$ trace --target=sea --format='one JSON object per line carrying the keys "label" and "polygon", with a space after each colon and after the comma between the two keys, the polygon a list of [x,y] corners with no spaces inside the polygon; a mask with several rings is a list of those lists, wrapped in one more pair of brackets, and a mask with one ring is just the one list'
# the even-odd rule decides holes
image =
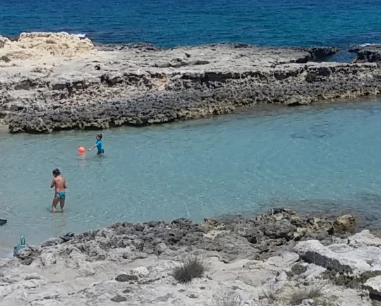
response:
{"label": "sea", "polygon": [[[303,212],[336,214],[348,212],[357,213],[365,225],[381,226],[381,137],[381,99],[373,98],[289,108],[278,106],[260,106],[240,110],[233,114],[200,120],[140,128],[124,127],[104,131],[105,156],[100,158],[91,152],[81,156],[76,152],[79,146],[91,147],[95,142],[95,131],[68,131],[45,135],[11,135],[0,129],[0,218],[7,219],[8,223],[0,228],[0,252],[17,244],[20,235],[24,234],[28,243],[40,243],[49,237],[63,235],[68,232],[79,232],[110,225],[115,222],[141,222],[158,219],[167,221],[182,217],[200,221],[207,217],[236,214],[253,215],[275,207],[288,207]],[[151,0],[117,1],[0,0],[0,35],[16,36],[23,31],[63,31],[87,37],[98,43],[148,43],[167,48],[182,45],[195,45],[225,42],[236,42],[267,46],[337,46],[345,50],[352,45],[381,43],[381,2],[362,0],[277,0],[208,0]],[[53,215],[50,211],[53,191],[49,188],[53,169],[58,167],[68,182],[66,212]],[[343,50],[337,60],[344,61],[349,60],[349,54]]]}

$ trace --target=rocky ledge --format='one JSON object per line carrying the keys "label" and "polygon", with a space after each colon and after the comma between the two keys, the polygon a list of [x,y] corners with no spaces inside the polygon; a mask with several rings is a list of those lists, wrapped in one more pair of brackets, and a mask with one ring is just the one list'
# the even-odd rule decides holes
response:
{"label": "rocky ledge", "polygon": [[70,240],[59,238],[50,239],[40,246],[30,246],[20,252],[16,258],[0,260],[0,305],[13,306],[31,305],[35,306],[58,305],[78,306],[93,305],[144,305],[170,306],[216,305],[243,306],[266,305],[370,305],[377,305],[377,300],[381,295],[381,240],[366,230],[353,235],[348,233],[356,229],[356,219],[350,215],[341,216],[333,222],[326,219],[299,215],[287,209],[275,209],[252,219],[234,217],[215,220],[207,218],[203,224],[195,224],[186,219],[178,219],[168,223],[158,221],[138,224],[124,223],[115,224],[110,227],[75,235]]}
{"label": "rocky ledge", "polygon": [[8,125],[10,132],[32,132],[41,133],[67,129],[100,129],[123,125],[141,126],[229,113],[242,106],[264,103],[291,105],[309,104],[318,101],[380,94],[381,68],[375,63],[357,63],[353,64],[321,62],[337,52],[336,48],[270,48],[238,44],[222,44],[164,49],[145,44],[96,46],[88,39],[83,40],[67,33],[22,33],[17,41],[0,37],[0,123]]}
{"label": "rocky ledge", "polygon": [[349,52],[353,52],[357,53],[357,56],[354,62],[359,63],[369,62],[373,62],[377,63],[381,62],[381,45],[376,45],[368,44],[370,45],[366,45],[354,47],[350,48]]}

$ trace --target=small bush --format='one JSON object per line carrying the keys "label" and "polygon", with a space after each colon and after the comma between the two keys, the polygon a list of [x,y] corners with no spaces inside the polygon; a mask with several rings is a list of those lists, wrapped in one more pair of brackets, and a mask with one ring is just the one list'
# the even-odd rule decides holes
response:
{"label": "small bush", "polygon": [[3,61],[7,63],[11,61],[11,59],[7,56],[1,56],[0,59],[0,61]]}
{"label": "small bush", "polygon": [[291,297],[290,301],[291,305],[299,305],[304,301],[302,300],[310,299],[314,300],[319,298],[323,296],[323,291],[324,285],[316,285],[309,288],[302,288],[294,291]]}
{"label": "small bush", "polygon": [[185,260],[181,265],[174,268],[173,275],[176,280],[180,283],[188,283],[192,281],[192,279],[202,277],[206,269],[206,267],[205,262],[204,262],[200,259],[196,257],[192,258],[190,258]]}

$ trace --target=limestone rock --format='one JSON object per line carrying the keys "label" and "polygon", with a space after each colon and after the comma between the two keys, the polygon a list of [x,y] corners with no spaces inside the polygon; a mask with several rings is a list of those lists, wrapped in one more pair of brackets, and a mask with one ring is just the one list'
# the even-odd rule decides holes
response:
{"label": "limestone rock", "polygon": [[47,267],[47,268],[52,266],[52,265],[56,264],[57,261],[55,255],[52,253],[42,253],[41,256],[41,262],[43,266]]}
{"label": "limestone rock", "polygon": [[[96,50],[91,41],[66,33],[22,33],[16,41],[6,41],[0,49],[0,80],[5,90],[0,91],[0,113],[7,114],[1,120],[9,124],[9,132],[32,132],[47,133],[64,129],[102,129],[124,125],[144,126],[230,113],[243,106],[265,103],[277,103],[287,105],[311,104],[321,100],[376,95],[380,92],[379,83],[380,68],[375,64],[366,63],[354,65],[344,63],[310,62],[314,60],[320,60],[337,52],[337,48],[331,47],[305,48],[283,48],[261,47],[237,44],[223,44],[165,49],[139,44],[97,46]],[[280,236],[285,235],[275,227],[268,232]],[[215,227],[219,225],[207,221],[205,226]]]}
{"label": "limestone rock", "polygon": [[364,289],[369,290],[370,294],[374,295],[378,297],[378,299],[381,299],[381,276],[377,276],[367,280],[363,286]]}
{"label": "limestone rock", "polygon": [[156,248],[156,253],[159,254],[163,253],[167,248],[167,245],[164,243],[160,243],[156,246],[155,250]]}
{"label": "limestone rock", "polygon": [[298,243],[294,249],[301,257],[308,262],[343,273],[351,273],[356,274],[368,271],[381,271],[381,249],[373,246],[364,246],[359,248],[355,248],[346,244],[334,244],[327,246],[322,245],[319,241],[313,240]]}
{"label": "limestone rock", "polygon": [[0,55],[6,56],[12,60],[23,60],[54,56],[61,57],[75,57],[86,54],[90,54],[94,47],[93,43],[88,39],[81,39],[75,35],[72,35],[65,32],[58,33],[42,32],[34,32],[30,33],[21,33],[18,40],[12,42],[1,39],[0,42]]}
{"label": "limestone rock", "polygon": [[127,301],[127,298],[123,296],[119,295],[116,296],[112,298],[111,297],[111,301],[116,302],[114,303],[119,303]]}
{"label": "limestone rock", "polygon": [[147,268],[145,267],[138,267],[136,268],[131,271],[133,275],[137,275],[140,279],[141,278],[145,277],[149,275],[149,272]]}
{"label": "limestone rock", "polygon": [[48,240],[41,244],[42,249],[43,248],[53,246],[61,243],[64,241],[60,238],[52,238]]}
{"label": "limestone rock", "polygon": [[369,230],[364,230],[348,238],[349,242],[350,245],[356,247],[367,246],[371,246],[380,247],[381,245],[381,238],[375,237],[375,236],[371,234]]}
{"label": "limestone rock", "polygon": [[342,234],[350,232],[354,232],[354,231],[356,227],[356,219],[353,215],[347,214],[349,215],[344,215],[339,217],[334,221],[333,226],[334,232],[337,234]]}
{"label": "limestone rock", "polygon": [[123,282],[138,281],[138,279],[139,279],[137,275],[131,274],[120,274],[114,279],[119,282]]}
{"label": "limestone rock", "polygon": [[0,48],[4,48],[6,44],[8,44],[12,42],[7,38],[0,35]]}

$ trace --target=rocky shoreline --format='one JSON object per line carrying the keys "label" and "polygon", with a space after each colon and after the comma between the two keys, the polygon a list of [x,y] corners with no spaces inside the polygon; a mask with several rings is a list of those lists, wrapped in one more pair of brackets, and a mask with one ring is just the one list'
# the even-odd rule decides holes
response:
{"label": "rocky shoreline", "polygon": [[[0,305],[12,306],[31,305],[35,306],[58,305],[78,306],[93,305],[170,305],[183,306],[200,305],[209,306],[294,305],[365,305],[374,306],[381,297],[381,240],[366,230],[355,234],[356,220],[352,215],[341,216],[333,222],[327,219],[298,214],[286,209],[275,209],[251,219],[236,217],[220,219],[206,219],[202,224],[196,224],[186,219],[177,219],[170,223],[156,221],[135,224],[122,223],[76,235],[67,239],[53,238],[38,246],[29,246],[12,259],[0,259]],[[184,272],[184,266],[192,270],[190,279],[180,278],[178,274]]]}
{"label": "rocky shoreline", "polygon": [[302,105],[320,101],[376,95],[380,93],[381,68],[376,47],[353,48],[358,55],[356,63],[321,62],[337,52],[338,48],[282,48],[258,47],[241,44],[218,44],[195,47],[181,47],[169,49],[161,49],[154,46],[142,44],[122,45],[94,45],[91,41],[63,33],[33,33],[21,34],[19,39],[12,41],[0,36],[0,123],[7,124],[10,132],[48,133],[54,131],[70,129],[101,129],[124,125],[139,126],[164,123],[229,113],[242,106],[264,103],[287,105]]}

